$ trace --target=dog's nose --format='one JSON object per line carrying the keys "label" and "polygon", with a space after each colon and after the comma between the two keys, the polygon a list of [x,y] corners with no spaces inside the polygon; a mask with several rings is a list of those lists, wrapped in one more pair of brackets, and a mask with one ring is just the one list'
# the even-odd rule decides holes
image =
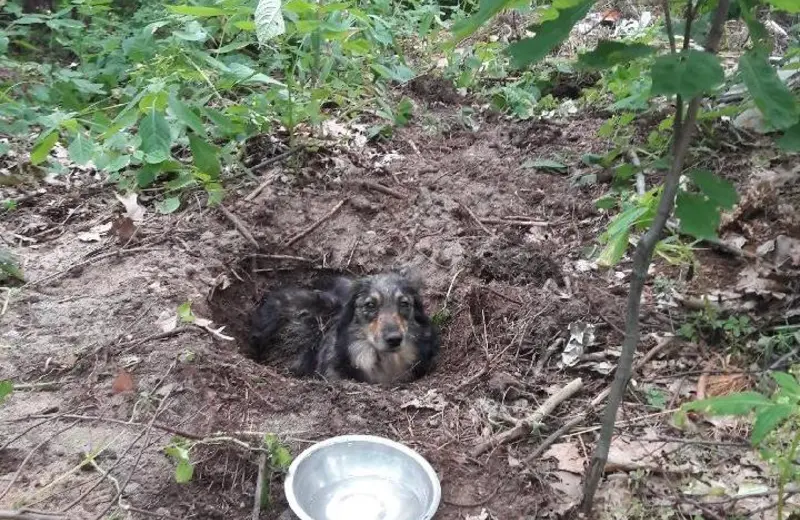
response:
{"label": "dog's nose", "polygon": [[388,347],[392,349],[396,349],[401,345],[403,338],[402,332],[396,331],[391,331],[384,334],[384,340]]}

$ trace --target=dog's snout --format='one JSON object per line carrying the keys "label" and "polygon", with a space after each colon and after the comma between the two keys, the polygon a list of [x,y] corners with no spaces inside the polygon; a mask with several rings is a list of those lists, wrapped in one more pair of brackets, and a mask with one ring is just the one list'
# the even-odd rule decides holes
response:
{"label": "dog's snout", "polygon": [[401,344],[403,339],[403,335],[399,328],[391,327],[384,330],[383,338],[388,347],[393,349],[398,348]]}

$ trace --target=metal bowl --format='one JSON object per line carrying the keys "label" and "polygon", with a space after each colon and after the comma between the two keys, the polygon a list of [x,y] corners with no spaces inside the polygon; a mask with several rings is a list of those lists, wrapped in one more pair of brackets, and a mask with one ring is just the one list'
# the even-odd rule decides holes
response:
{"label": "metal bowl", "polygon": [[304,451],[292,462],[285,480],[285,492],[290,508],[302,520],[431,520],[439,505],[441,492],[439,479],[430,464],[418,454],[402,444],[380,437],[361,435],[348,435],[331,438],[316,444]]}

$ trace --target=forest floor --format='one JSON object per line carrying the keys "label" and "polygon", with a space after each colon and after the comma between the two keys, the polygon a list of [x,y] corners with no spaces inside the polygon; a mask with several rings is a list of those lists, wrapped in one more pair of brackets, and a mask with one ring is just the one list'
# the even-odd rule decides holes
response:
{"label": "forest floor", "polygon": [[[542,440],[585,407],[610,384],[621,341],[630,266],[629,256],[614,269],[600,269],[584,257],[610,219],[593,205],[608,185],[573,185],[583,153],[605,153],[609,144],[595,135],[609,114],[581,112],[565,119],[511,122],[490,113],[477,118],[478,130],[463,127],[457,96],[440,95],[445,86],[414,82],[406,93],[416,99],[415,119],[388,141],[361,143],[350,126],[312,151],[304,150],[285,162],[229,182],[225,206],[255,238],[257,249],[221,210],[187,197],[181,211],[165,216],[152,211],[154,192],[145,191],[131,212],[91,170],[75,169],[58,183],[28,187],[16,210],[3,216],[3,233],[21,259],[28,284],[1,292],[0,374],[17,385],[0,413],[0,509],[21,505],[37,510],[67,511],[67,518],[95,518],[117,502],[117,486],[124,486],[122,518],[250,519],[255,486],[257,452],[225,439],[202,443],[193,448],[194,478],[187,484],[175,483],[173,462],[163,451],[174,435],[213,440],[223,435],[251,443],[265,433],[275,433],[295,455],[314,442],[336,435],[359,433],[386,436],[414,448],[432,464],[441,478],[443,496],[437,519],[573,518],[582,478],[599,431],[600,406],[538,457],[526,460]],[[757,491],[775,487],[772,475],[747,444],[747,430],[737,421],[699,421],[686,433],[671,423],[677,406],[699,395],[716,395],[752,385],[759,374],[711,341],[688,341],[676,334],[693,302],[703,295],[721,294],[760,330],[798,313],[797,280],[787,274],[800,263],[796,249],[778,269],[773,255],[784,255],[785,237],[800,237],[798,168],[756,144],[721,146],[706,134],[700,139],[711,150],[694,159],[736,183],[743,200],[723,224],[721,235],[737,239],[746,256],[698,246],[696,267],[676,267],[657,257],[645,291],[638,361],[658,346],[637,372],[623,408],[597,510],[605,518],[774,518],[774,495]],[[372,273],[400,264],[412,264],[424,275],[426,308],[442,322],[443,349],[435,370],[424,379],[389,390],[355,383],[294,379],[281,367],[260,366],[241,353],[249,313],[263,289],[280,283],[305,282],[324,272]],[[541,428],[526,438],[476,455],[475,447],[509,426],[508,417],[524,417],[577,377],[584,387],[546,417]],[[594,338],[576,365],[564,364],[562,354],[572,326],[594,325]],[[281,475],[275,473],[266,519],[287,515]],[[247,145],[254,164],[285,150],[266,139]],[[211,325],[176,322],[178,307],[185,302]],[[568,173],[522,165],[554,158],[570,166]],[[106,479],[82,461],[102,448],[91,460],[117,480]],[[288,246],[291,238],[322,219],[320,225]],[[249,199],[248,194],[266,180],[268,186]],[[645,140],[649,129],[640,128],[635,139]]]}

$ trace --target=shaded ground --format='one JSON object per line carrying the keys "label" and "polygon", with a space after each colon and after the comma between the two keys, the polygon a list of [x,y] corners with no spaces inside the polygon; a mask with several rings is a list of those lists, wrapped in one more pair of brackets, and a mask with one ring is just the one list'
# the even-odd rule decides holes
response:
{"label": "shaded ground", "polygon": [[[433,108],[437,125],[401,129],[391,141],[362,148],[335,145],[298,156],[302,168],[280,167],[263,174],[274,181],[252,200],[243,198],[260,182],[243,181],[225,203],[253,234],[261,249],[257,251],[219,210],[205,209],[190,196],[180,214],[156,217],[146,196],[147,217],[133,237],[106,234],[88,243],[85,233],[123,213],[111,190],[84,185],[50,186],[4,219],[4,234],[15,242],[29,280],[40,280],[71,269],[62,276],[10,293],[4,308],[0,373],[24,384],[3,407],[0,438],[7,439],[33,427],[0,454],[0,491],[14,481],[0,508],[23,502],[36,509],[69,509],[70,518],[95,518],[115,499],[114,485],[91,470],[77,470],[84,452],[108,446],[95,463],[124,483],[140,456],[124,494],[131,518],[250,518],[256,475],[255,454],[224,441],[195,448],[193,481],[175,484],[173,464],[161,451],[173,434],[206,439],[221,431],[246,441],[274,431],[297,453],[314,441],[345,433],[376,433],[408,444],[429,460],[442,478],[443,502],[436,518],[454,519],[485,512],[493,518],[556,518],[568,509],[574,486],[552,457],[521,463],[541,439],[586,406],[612,379],[592,369],[559,367],[560,349],[546,355],[551,344],[567,338],[570,323],[580,320],[597,326],[597,340],[590,350],[596,360],[614,362],[621,336],[629,263],[609,272],[587,268],[581,254],[608,222],[592,205],[605,187],[571,188],[568,176],[520,167],[528,159],[558,158],[576,166],[583,153],[603,153],[607,145],[593,137],[605,118],[587,113],[572,121],[510,124],[489,116],[476,133],[460,128],[454,109]],[[428,311],[444,322],[442,356],[433,375],[391,391],[365,385],[291,379],[278,367],[260,366],[242,355],[239,339],[246,334],[245,317],[263,289],[273,284],[309,280],[329,269],[360,274],[411,263],[423,273]],[[585,388],[546,419],[546,429],[527,440],[472,458],[468,452],[492,433],[507,428],[497,418],[498,407],[519,418],[578,375]],[[680,356],[667,349],[645,369],[642,380],[665,390],[670,407],[684,401],[711,356],[705,347],[679,343]],[[734,226],[749,239],[748,250],[781,233],[799,236],[796,208],[771,208],[760,201],[761,209],[740,218]],[[734,284],[745,260],[708,251],[683,293],[703,293]],[[669,415],[649,406],[636,390],[620,419],[633,420],[625,434],[678,434],[666,423]],[[679,308],[661,304],[655,285],[649,285],[645,295],[644,331],[661,336],[680,327]],[[186,300],[197,316],[210,319],[235,341],[218,338],[197,327],[163,327]],[[579,474],[598,432],[592,417],[568,438],[582,446]],[[277,518],[286,508],[280,477],[274,478],[271,507],[261,518]],[[751,166],[752,151],[732,158],[723,170],[734,177]],[[340,211],[291,246],[283,245],[343,201]],[[672,506],[664,486],[659,492],[644,486],[633,490]],[[364,180],[380,183],[394,195],[353,183]],[[796,174],[781,192],[797,198]],[[645,335],[640,353],[656,345],[656,336]],[[119,381],[122,370],[132,375],[133,388]],[[656,272],[680,274],[678,269],[661,265]],[[417,92],[424,96],[429,86],[419,83]],[[765,299],[761,311],[775,303]],[[614,489],[614,474],[605,487]]]}

